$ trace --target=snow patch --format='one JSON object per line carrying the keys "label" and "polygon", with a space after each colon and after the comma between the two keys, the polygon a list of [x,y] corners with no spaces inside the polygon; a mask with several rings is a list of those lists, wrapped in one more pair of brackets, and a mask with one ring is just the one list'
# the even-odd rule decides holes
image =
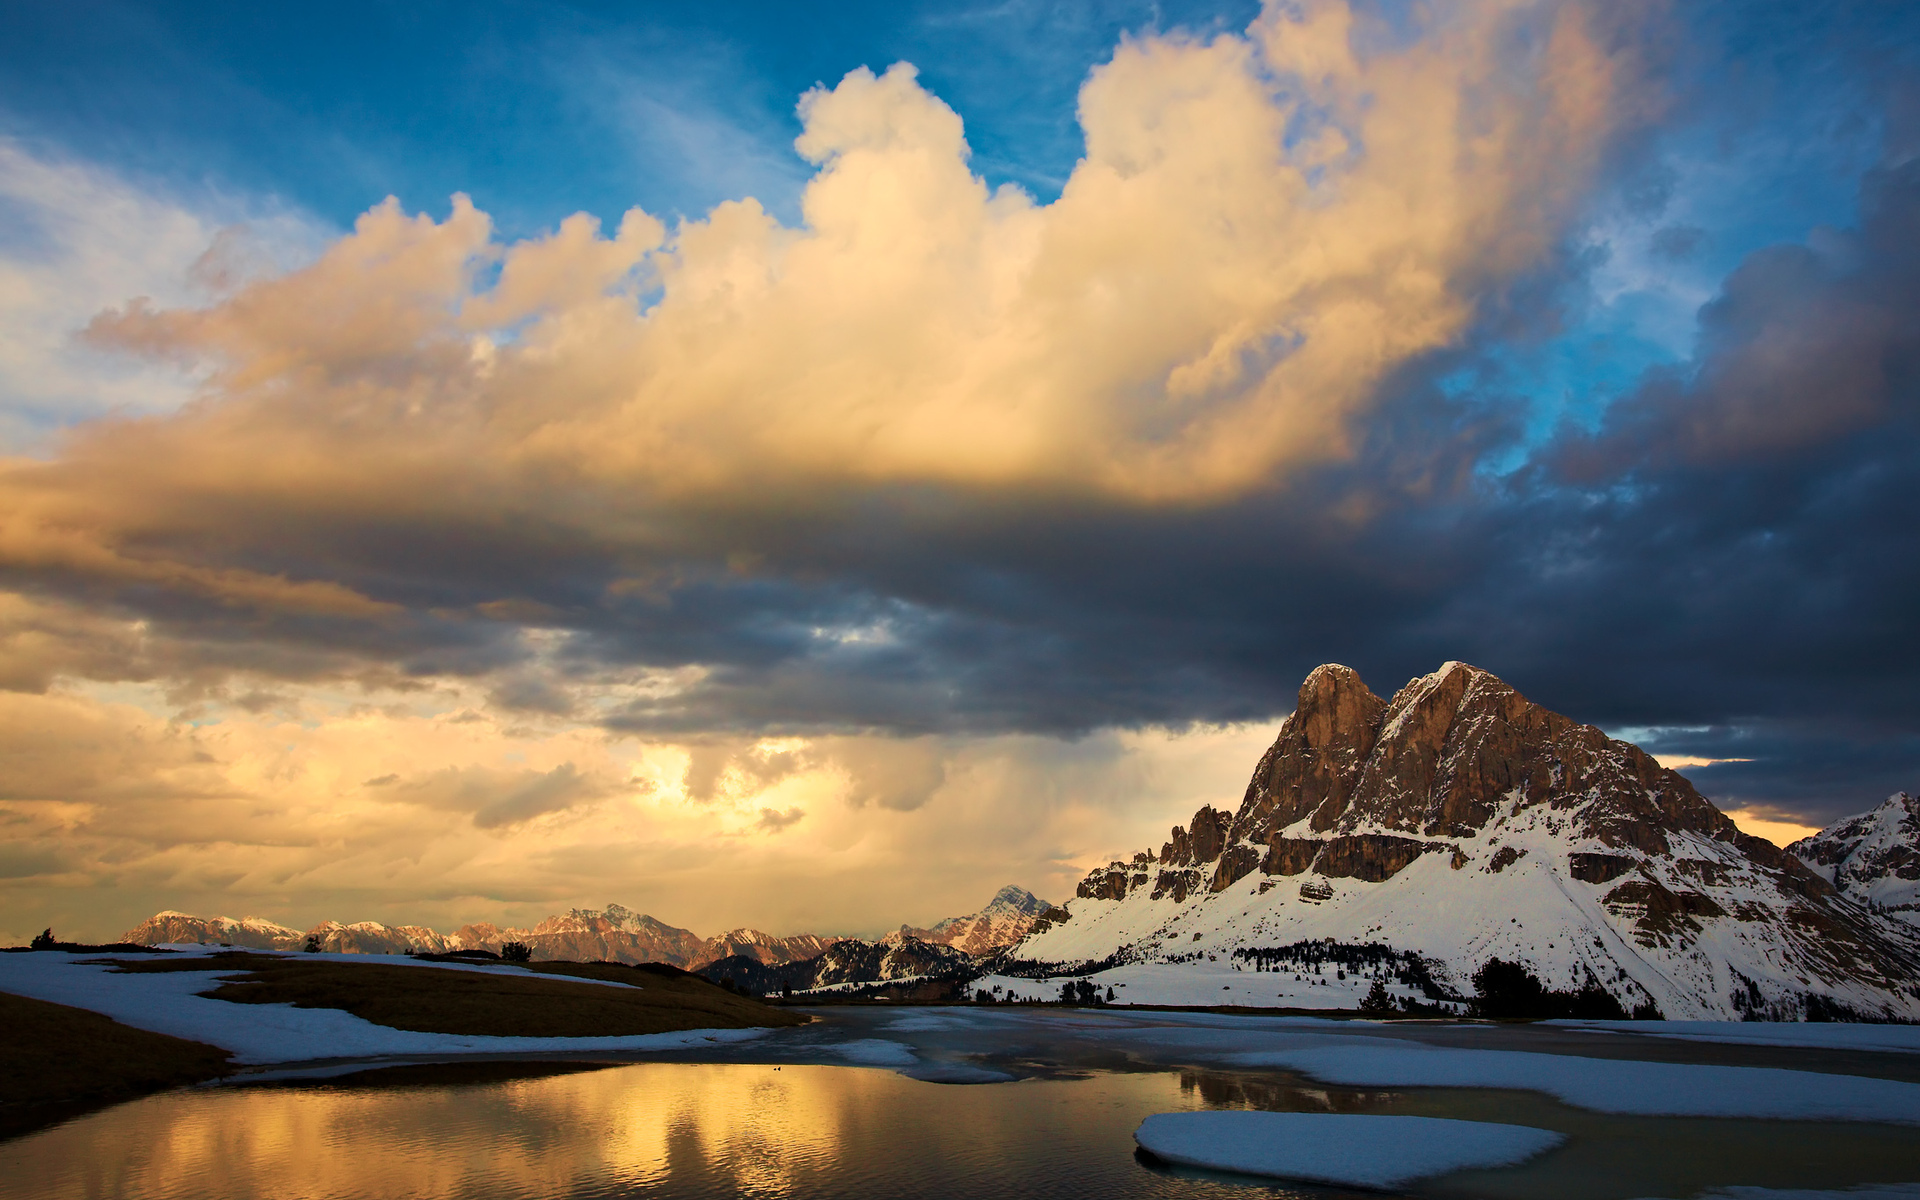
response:
{"label": "snow patch", "polygon": [[[766,1029],[696,1030],[659,1034],[576,1038],[506,1037],[440,1034],[391,1029],[336,1009],[301,1009],[290,1005],[236,1004],[195,994],[210,987],[210,975],[234,973],[230,965],[209,963],[206,970],[142,974],[117,974],[97,954],[39,953],[0,955],[0,991],[98,1012],[129,1026],[228,1049],[242,1065],[398,1055],[422,1056],[570,1051],[665,1050],[697,1046],[704,1042],[738,1042],[764,1036]],[[500,970],[463,964],[433,964],[397,959],[412,965],[450,969]],[[310,956],[364,963],[372,956],[360,955]],[[126,955],[131,961],[146,961],[145,955]]]}
{"label": "snow patch", "polygon": [[1175,1163],[1241,1173],[1328,1184],[1387,1189],[1415,1180],[1469,1168],[1517,1165],[1563,1142],[1563,1134],[1530,1127],[1425,1117],[1240,1111],[1160,1113],[1145,1118],[1134,1137],[1152,1155]]}

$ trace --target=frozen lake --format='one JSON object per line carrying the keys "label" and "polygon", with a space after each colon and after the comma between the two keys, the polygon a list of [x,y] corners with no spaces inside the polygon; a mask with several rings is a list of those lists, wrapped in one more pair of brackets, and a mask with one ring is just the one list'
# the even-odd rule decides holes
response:
{"label": "frozen lake", "polygon": [[[662,1053],[604,1068],[513,1079],[497,1059],[368,1075],[363,1062],[318,1063],[289,1078],[152,1096],[0,1145],[0,1197],[508,1197],[693,1196],[1190,1197],[1345,1194],[1333,1189],[1159,1165],[1135,1154],[1134,1132],[1148,1115],[1212,1109],[1430,1117],[1534,1127],[1564,1136],[1559,1146],[1518,1166],[1459,1171],[1406,1186],[1415,1196],[1602,1198],[1724,1196],[1761,1200],[1849,1191],[1851,1200],[1920,1194],[1920,1055],[1876,1049],[1728,1045],[1549,1027],[1417,1026],[1194,1014],[1086,1012],[1052,1009],[836,1009],[819,1009],[820,1023],[746,1042]],[[577,1068],[610,1060],[595,1052],[556,1062]]]}

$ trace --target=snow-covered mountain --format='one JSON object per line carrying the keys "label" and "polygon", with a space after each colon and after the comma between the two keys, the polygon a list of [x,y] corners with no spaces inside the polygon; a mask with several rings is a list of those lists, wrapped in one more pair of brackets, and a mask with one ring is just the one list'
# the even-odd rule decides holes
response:
{"label": "snow-covered mountain", "polygon": [[1788,846],[1787,850],[1830,882],[1842,896],[1867,902],[1878,911],[1920,927],[1920,799],[1900,791],[1870,812],[1849,818]]}
{"label": "snow-covered mountain", "polygon": [[[1809,1013],[1920,1016],[1920,937],[1838,894],[1829,880],[1766,841],[1744,834],[1685,780],[1637,748],[1532,703],[1489,672],[1452,662],[1381,700],[1347,667],[1316,668],[1234,814],[1206,807],[1159,849],[1095,870],[1080,884],[1066,920],[1048,922],[1006,955],[1011,964],[1131,964],[1160,978],[1185,967],[1229,976],[1211,992],[1264,994],[1237,981],[1277,977],[1231,974],[1237,964],[1290,973],[1302,985],[1333,982],[1287,954],[1232,955],[1320,939],[1418,958],[1427,986],[1464,996],[1474,969],[1494,957],[1524,963],[1551,988],[1573,991],[1595,983],[1633,1010],[1650,1000],[1670,1018],[1799,1017]],[[1409,959],[1380,959],[1406,978]]]}
{"label": "snow-covered mountain", "polygon": [[415,951],[441,953],[466,947],[454,939],[421,925],[388,926],[377,922],[360,922],[344,924],[328,919],[302,935],[297,935],[293,943],[279,948],[300,949],[308,937],[318,938],[321,950],[338,953],[399,954]]}
{"label": "snow-covered mountain", "polygon": [[302,950],[309,936],[319,938],[320,948],[329,952],[387,954],[420,951],[436,953],[479,948],[498,953],[503,943],[515,941],[528,945],[536,960],[662,962],[691,970],[734,954],[775,965],[815,957],[840,939],[809,934],[780,937],[745,928],[706,938],[613,903],[602,911],[576,909],[543,920],[528,930],[484,923],[468,925],[449,935],[418,925],[387,926],[377,922],[340,923],[329,919],[304,933],[260,918],[201,918],[173,911],[157,914],[123,936],[124,941],[145,945],[172,943],[222,944],[248,948]]}
{"label": "snow-covered mountain", "polygon": [[929,943],[946,944],[971,955],[985,955],[1013,945],[1023,939],[1052,906],[1023,888],[1009,884],[999,890],[986,906],[974,913],[941,921],[927,930],[903,925],[899,932]]}
{"label": "snow-covered mountain", "polygon": [[141,945],[155,945],[167,943],[199,943],[261,949],[297,948],[304,942],[304,934],[261,917],[250,916],[239,919],[224,917],[203,918],[172,910],[156,914],[122,936],[121,941]]}
{"label": "snow-covered mountain", "polygon": [[812,958],[779,963],[759,961],[743,956],[722,958],[698,968],[699,972],[715,982],[727,982],[754,993],[799,992],[921,980],[967,980],[980,973],[979,959],[949,944],[925,941],[905,929],[887,935],[876,943],[855,938],[838,940]]}

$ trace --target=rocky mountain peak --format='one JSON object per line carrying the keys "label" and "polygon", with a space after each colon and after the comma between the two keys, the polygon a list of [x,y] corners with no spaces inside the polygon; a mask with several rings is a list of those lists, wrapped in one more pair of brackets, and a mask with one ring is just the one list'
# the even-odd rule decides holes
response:
{"label": "rocky mountain peak", "polygon": [[1049,907],[1046,903],[1024,888],[1010,884],[1001,888],[979,915],[1006,913],[1015,913],[1028,916],[1036,915]]}
{"label": "rocky mountain peak", "polygon": [[[1893,1012],[1913,1004],[1915,951],[1902,931],[1834,902],[1839,862],[1854,862],[1883,880],[1907,872],[1920,893],[1920,822],[1905,799],[1805,850],[1827,868],[1817,872],[1764,840],[1746,835],[1680,776],[1632,745],[1536,704],[1489,671],[1452,661],[1380,700],[1351,669],[1330,663],[1307,676],[1297,706],[1257,765],[1236,813],[1204,806],[1160,848],[1091,872],[1075,893],[1117,929],[1137,920],[1157,939],[1180,923],[1152,906],[1186,906],[1232,893],[1234,914],[1256,927],[1320,928],[1312,912],[1390,881],[1422,897],[1402,918],[1431,931],[1431,944],[1451,946],[1457,936],[1437,914],[1474,912],[1474,953],[1521,938],[1520,918],[1485,908],[1484,897],[1520,888],[1565,927],[1550,939],[1515,941],[1514,950],[1565,956],[1570,969],[1623,979],[1649,971],[1622,999],[1673,991],[1675,977],[1698,978],[1684,1000],[1690,1011],[1755,1013],[1793,1005],[1811,980]],[[1756,982],[1733,998],[1705,999],[1718,977],[1700,965],[1710,923],[1729,922],[1715,937],[1768,948],[1760,958],[1742,958],[1742,979],[1778,976],[1773,994]],[[1075,905],[1073,918],[1038,931],[1018,952],[1065,960],[1067,947],[1089,947],[1098,960],[1125,943],[1102,947]],[[1204,942],[1229,918],[1218,913],[1192,934]]]}

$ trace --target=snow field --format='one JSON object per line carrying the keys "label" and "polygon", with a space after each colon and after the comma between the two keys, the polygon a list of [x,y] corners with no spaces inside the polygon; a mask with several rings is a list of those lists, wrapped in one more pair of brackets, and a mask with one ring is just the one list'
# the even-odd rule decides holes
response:
{"label": "snow field", "polygon": [[[1102,997],[1109,986],[1115,991],[1114,1003],[1182,1007],[1243,1006],[1355,1011],[1373,983],[1370,976],[1349,973],[1344,980],[1330,963],[1323,972],[1255,971],[1249,964],[1238,969],[1224,956],[1212,962],[1130,964],[1094,974],[1035,979],[1000,975],[987,976],[971,985],[969,991],[1001,987],[1001,996],[1058,1001],[1062,983],[1085,977],[1100,988]],[[1415,990],[1388,982],[1388,992],[1397,1000],[1403,997],[1423,999]]]}
{"label": "snow field", "polygon": [[[301,1009],[289,1005],[235,1004],[194,994],[209,988],[213,975],[231,973],[231,968],[209,964],[206,972],[187,971],[147,974],[116,974],[107,966],[88,963],[104,955],[43,952],[0,955],[0,990],[97,1012],[132,1027],[213,1045],[231,1052],[242,1065],[397,1055],[459,1055],[565,1051],[660,1050],[696,1046],[708,1042],[737,1042],[763,1036],[767,1030],[697,1030],[658,1034],[581,1038],[493,1037],[426,1033],[386,1028],[337,1009]],[[411,959],[361,955],[300,956],[360,963],[389,961],[427,967],[490,971],[499,968],[423,963]]]}
{"label": "snow field", "polygon": [[1426,1117],[1237,1111],[1160,1113],[1144,1119],[1134,1138],[1147,1151],[1170,1162],[1227,1171],[1328,1184],[1387,1189],[1415,1180],[1469,1168],[1515,1165],[1563,1142],[1559,1133],[1529,1127]]}
{"label": "snow field", "polygon": [[[1235,947],[1279,946],[1315,938],[1357,945],[1373,941],[1421,954],[1441,982],[1467,993],[1471,971],[1494,956],[1523,963],[1551,987],[1576,987],[1590,973],[1625,996],[1651,995],[1670,1019],[1740,1019],[1730,1000],[1737,988],[1736,971],[1770,994],[1798,994],[1817,972],[1766,923],[1704,917],[1702,931],[1689,947],[1642,946],[1629,922],[1609,912],[1600,901],[1618,881],[1595,885],[1571,879],[1566,860],[1571,851],[1608,849],[1571,838],[1555,824],[1564,818],[1541,807],[1515,813],[1512,802],[1484,837],[1460,840],[1469,863],[1455,871],[1445,853],[1427,853],[1382,883],[1308,875],[1267,877],[1256,871],[1219,894],[1200,892],[1179,903],[1139,887],[1121,901],[1076,898],[1069,903],[1073,917],[1022,943],[1016,952],[1026,961],[1070,963],[1101,960],[1123,946],[1152,961],[1199,955],[1187,968],[1224,964]],[[1747,904],[1773,910],[1781,901],[1730,847],[1692,834],[1673,834],[1673,860],[1716,864],[1728,877],[1710,893],[1728,911]],[[1866,1011],[1878,1011],[1890,996],[1863,984],[1842,982],[1821,988]],[[1521,855],[1497,874],[1484,869],[1497,845]],[[1309,882],[1324,886],[1325,898],[1303,897],[1300,887]],[[1920,1016],[1920,1003],[1896,996],[1893,1002]],[[1679,892],[1696,889],[1694,880],[1668,880]],[[1310,836],[1304,828],[1284,834]]]}

